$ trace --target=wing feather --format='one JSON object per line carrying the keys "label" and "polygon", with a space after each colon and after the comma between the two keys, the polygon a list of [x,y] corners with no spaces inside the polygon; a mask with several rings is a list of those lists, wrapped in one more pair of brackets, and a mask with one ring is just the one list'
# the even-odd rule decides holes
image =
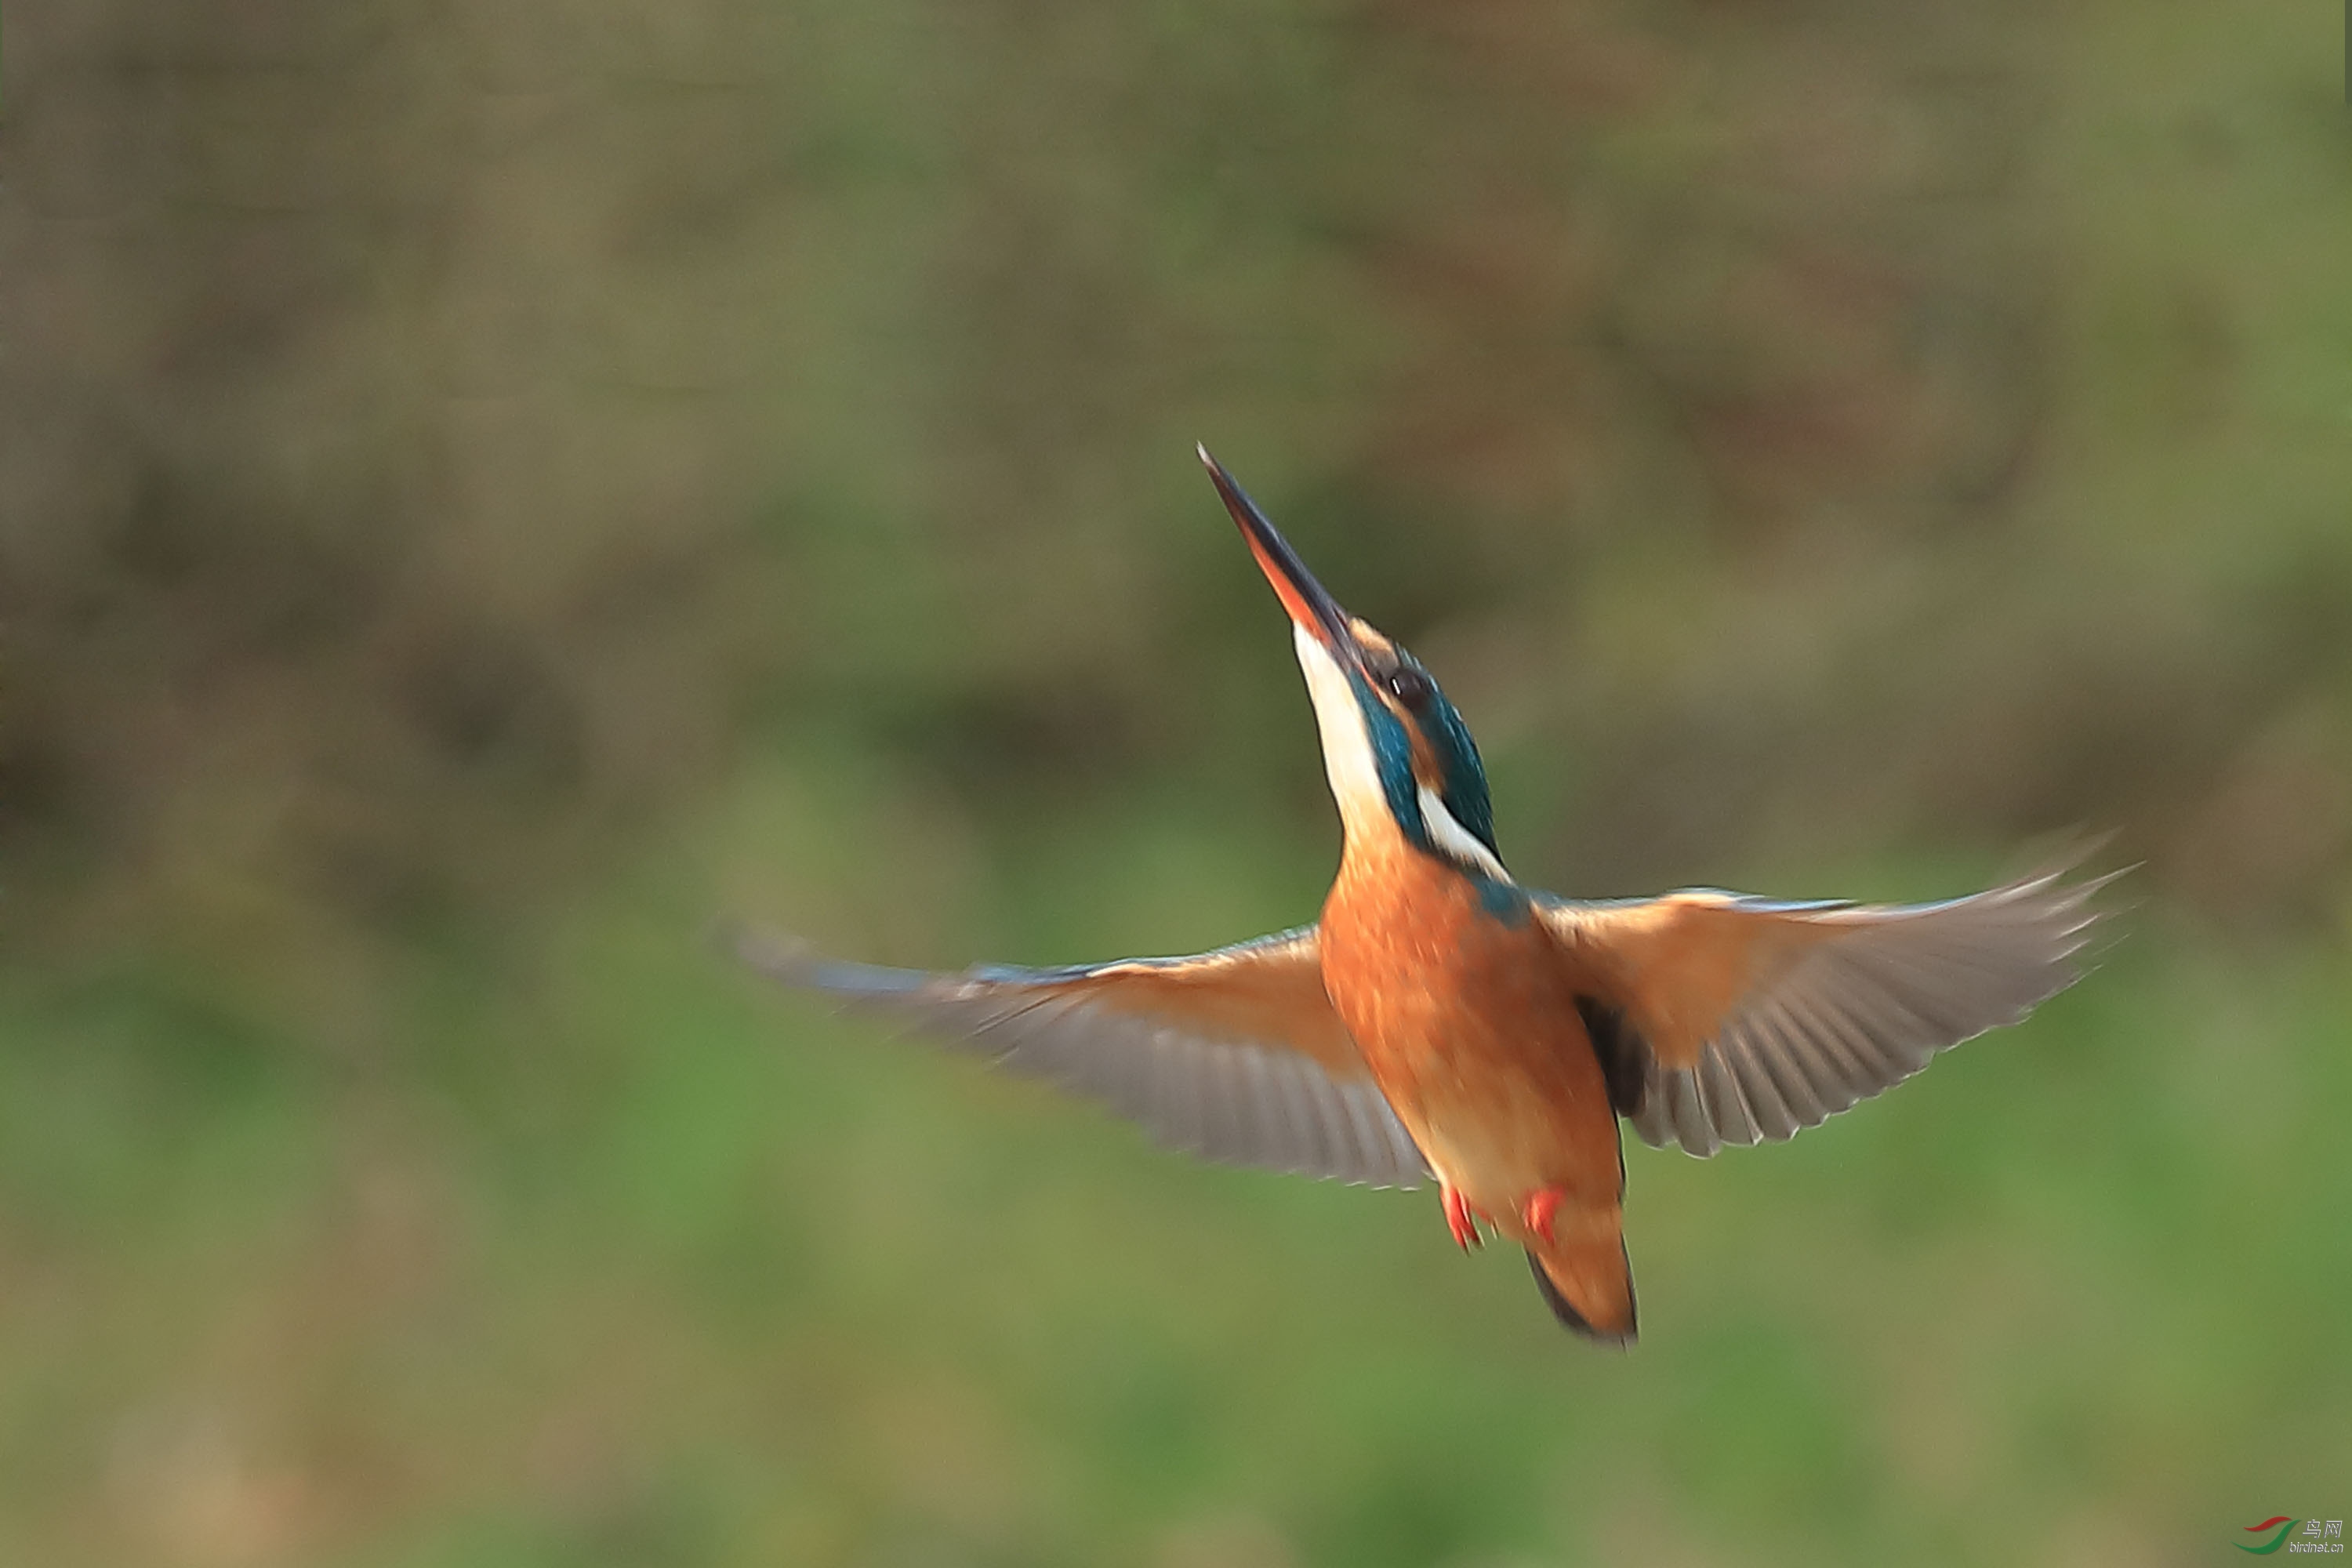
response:
{"label": "wing feather", "polygon": [[1702,889],[1651,900],[1584,904],[1544,895],[1537,905],[1581,985],[1623,1019],[1611,1050],[1632,1055],[1618,1069],[1632,1089],[1619,1108],[1646,1142],[1707,1156],[1722,1145],[1784,1140],[1920,1071],[1938,1050],[2015,1020],[2077,978],[2079,954],[2099,916],[2090,900],[2113,876],[2068,881],[2064,866],[1966,898],[1914,907],[1778,902]]}
{"label": "wing feather", "polygon": [[1218,1162],[1264,1166],[1377,1186],[1416,1187],[1429,1175],[1425,1162],[1374,1082],[1323,991],[1315,930],[1306,928],[1197,955],[1052,969],[983,966],[961,974],[936,974],[821,959],[794,941],[756,931],[739,932],[731,945],[745,962],[782,983],[830,994],[847,1008],[890,1016],[919,1032],[944,1037],[1011,1070],[1095,1100],[1144,1126],[1159,1142]]}

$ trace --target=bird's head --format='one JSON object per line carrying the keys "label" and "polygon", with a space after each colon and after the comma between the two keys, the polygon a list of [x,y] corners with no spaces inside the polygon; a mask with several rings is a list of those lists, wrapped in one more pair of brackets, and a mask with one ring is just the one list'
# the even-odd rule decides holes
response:
{"label": "bird's head", "polygon": [[1199,453],[1224,502],[1293,623],[1295,646],[1316,710],[1328,777],[1350,839],[1387,831],[1479,877],[1508,880],[1495,847],[1487,784],[1475,742],[1464,721],[1423,667],[1402,647],[1345,610],[1324,590],[1249,496],[1202,447]]}

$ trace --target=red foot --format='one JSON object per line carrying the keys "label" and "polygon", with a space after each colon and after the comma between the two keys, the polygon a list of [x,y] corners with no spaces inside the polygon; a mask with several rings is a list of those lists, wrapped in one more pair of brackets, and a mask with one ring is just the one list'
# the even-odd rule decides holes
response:
{"label": "red foot", "polygon": [[1443,1205],[1447,1224],[1454,1239],[1465,1251],[1476,1249],[1484,1244],[1471,1208],[1460,1190],[1449,1185],[1443,1188]]}
{"label": "red foot", "polygon": [[1564,1194],[1560,1188],[1546,1187],[1536,1191],[1528,1197],[1523,1207],[1523,1217],[1528,1229],[1548,1245],[1553,1242],[1553,1226],[1556,1214],[1564,1199]]}

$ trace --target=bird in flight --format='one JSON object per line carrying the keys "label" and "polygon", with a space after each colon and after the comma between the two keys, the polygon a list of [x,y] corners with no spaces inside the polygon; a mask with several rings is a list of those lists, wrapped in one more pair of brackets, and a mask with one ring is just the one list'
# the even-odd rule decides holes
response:
{"label": "bird in flight", "polygon": [[1498,856],[1483,764],[1464,721],[1421,663],[1328,595],[1247,494],[1202,447],[1200,458],[1290,620],[1345,837],[1341,863],[1318,923],[1196,955],[1047,968],[986,966],[944,975],[827,960],[793,939],[746,930],[734,939],[741,958],[777,979],[965,1045],[1003,1066],[1102,1101],[1172,1146],[1214,1160],[1398,1188],[1435,1182],[1451,1236],[1465,1250],[1482,1246],[1484,1226],[1526,1249],[1542,1299],[1563,1325],[1597,1341],[1627,1345],[1636,1335],[1635,1295],[1622,1236],[1621,1117],[1647,1142],[1708,1157],[1724,1145],[1783,1141],[1915,1074],[1939,1050],[2023,1016],[2075,980],[2105,878],[2069,879],[2067,865],[1948,902],[1898,906],[1780,901],[1692,889],[1645,900],[1576,900],[1519,885]]}

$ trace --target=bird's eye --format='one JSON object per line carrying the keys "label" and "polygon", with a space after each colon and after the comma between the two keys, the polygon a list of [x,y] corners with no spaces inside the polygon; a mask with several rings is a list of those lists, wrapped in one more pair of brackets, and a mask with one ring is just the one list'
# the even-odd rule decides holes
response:
{"label": "bird's eye", "polygon": [[1409,667],[1402,667],[1387,677],[1384,684],[1391,694],[1408,708],[1417,710],[1425,705],[1432,695],[1432,688],[1426,678],[1418,671]]}

